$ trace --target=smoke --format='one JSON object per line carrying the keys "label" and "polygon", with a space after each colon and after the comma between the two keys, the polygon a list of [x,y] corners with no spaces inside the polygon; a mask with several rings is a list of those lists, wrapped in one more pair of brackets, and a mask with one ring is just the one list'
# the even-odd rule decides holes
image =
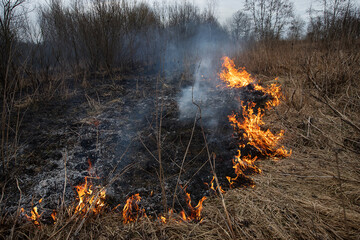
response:
{"label": "smoke", "polygon": [[[226,117],[231,111],[236,109],[238,103],[219,87],[220,83],[218,75],[221,69],[221,58],[226,55],[230,54],[233,47],[224,30],[218,26],[212,25],[202,25],[197,29],[197,33],[189,40],[185,43],[180,44],[181,48],[175,51],[184,53],[197,64],[192,65],[192,84],[184,87],[179,94],[177,100],[180,114],[179,119],[183,121],[192,121],[198,111],[198,105],[201,109],[201,116],[205,125],[209,128],[216,128],[222,118]],[[174,54],[174,48],[172,47],[172,54]]]}

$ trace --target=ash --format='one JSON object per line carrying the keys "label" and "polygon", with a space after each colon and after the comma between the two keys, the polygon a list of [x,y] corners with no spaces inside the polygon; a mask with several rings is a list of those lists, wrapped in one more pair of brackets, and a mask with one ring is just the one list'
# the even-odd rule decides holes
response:
{"label": "ash", "polygon": [[[2,176],[6,194],[1,204],[2,209],[8,212],[15,212],[20,200],[20,206],[26,209],[39,199],[44,198],[41,206],[48,215],[64,201],[66,205],[71,205],[76,197],[74,186],[81,184],[88,175],[89,161],[93,166],[93,170],[99,178],[91,179],[94,185],[106,186],[106,202],[110,209],[120,203],[122,207],[129,196],[139,193],[142,198],[141,205],[149,215],[156,215],[164,212],[161,190],[161,184],[166,191],[166,203],[178,212],[185,208],[185,191],[191,194],[192,202],[196,203],[204,196],[214,194],[205,183],[209,183],[214,175],[209,164],[209,157],[206,147],[204,135],[210,154],[216,153],[215,170],[222,185],[227,186],[226,176],[234,176],[231,160],[236,153],[238,136],[234,136],[227,117],[231,112],[240,110],[239,101],[252,101],[260,104],[266,97],[253,90],[250,86],[241,90],[229,90],[219,87],[216,74],[208,72],[210,64],[202,63],[194,75],[187,77],[180,71],[161,75],[144,72],[140,74],[123,76],[115,82],[109,79],[98,81],[98,76],[91,77],[87,82],[91,87],[74,87],[72,94],[63,99],[34,103],[25,115],[22,125],[22,132],[17,159],[13,164],[11,171]],[[159,151],[164,176],[162,185],[159,179]],[[205,70],[208,76],[200,75]],[[190,140],[189,150],[185,153]]]}

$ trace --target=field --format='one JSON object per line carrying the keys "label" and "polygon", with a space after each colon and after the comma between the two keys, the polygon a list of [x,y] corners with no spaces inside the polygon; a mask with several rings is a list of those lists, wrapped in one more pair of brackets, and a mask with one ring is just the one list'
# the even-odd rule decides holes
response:
{"label": "field", "polygon": [[[359,37],[349,37],[344,19],[339,35],[324,36],[312,29],[305,37],[275,37],[231,39],[233,32],[220,25],[209,11],[202,12],[193,5],[171,5],[162,9],[125,1],[103,2],[97,1],[92,9],[62,8],[60,3],[53,3],[41,12],[43,41],[9,45],[9,49],[7,64],[0,65],[2,101],[1,156],[0,239],[360,239],[360,46]],[[182,13],[188,13],[190,24],[181,25]],[[357,18],[348,24],[360,23]],[[165,9],[170,19],[165,20]]]}

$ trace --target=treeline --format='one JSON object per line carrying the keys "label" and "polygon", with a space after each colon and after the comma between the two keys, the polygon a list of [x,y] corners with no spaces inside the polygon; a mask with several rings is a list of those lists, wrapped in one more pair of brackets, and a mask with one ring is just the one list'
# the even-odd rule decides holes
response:
{"label": "treeline", "polygon": [[305,39],[315,42],[343,42],[349,45],[360,38],[360,24],[359,7],[351,0],[321,0],[317,8],[309,6],[310,21],[305,31],[306,22],[295,14],[293,3],[288,0],[244,0],[244,7],[234,14],[225,24],[221,25],[216,17],[214,2],[202,9],[189,1],[166,3],[155,2],[154,4],[127,0],[77,0],[65,5],[61,0],[51,0],[39,8],[37,25],[31,30],[26,14],[27,0],[1,0],[0,39],[1,48],[0,59],[0,78],[2,90],[15,87],[17,78],[27,78],[35,90],[42,78],[46,79],[57,70],[74,72],[106,70],[130,70],[140,66],[157,69],[164,68],[175,63],[182,65],[185,59],[194,58],[204,46],[218,48],[225,45],[236,48],[258,42],[284,40],[282,39],[301,40]]}
{"label": "treeline", "polygon": [[48,51],[48,55],[53,56],[46,64],[55,66],[63,62],[73,65],[94,70],[101,68],[110,69],[114,67],[130,67],[137,63],[152,64],[158,61],[163,53],[167,43],[171,40],[176,40],[177,37],[189,38],[194,34],[198,26],[210,22],[215,28],[219,27],[212,15],[201,11],[196,7],[187,3],[182,5],[172,5],[165,9],[158,6],[149,6],[148,4],[122,0],[118,1],[111,1],[98,0],[90,2],[84,2],[76,1],[69,6],[65,7],[58,1],[52,1],[48,7],[43,8],[40,14],[40,25],[42,40],[41,44],[45,46]]}
{"label": "treeline", "polygon": [[315,2],[314,5],[309,6],[308,12],[310,20],[308,24],[299,16],[295,15],[293,4],[290,0],[245,0],[244,8],[236,12],[228,22],[229,33],[235,41],[274,40],[287,39],[294,40],[307,39],[313,41],[330,41],[337,40],[350,42],[360,38],[360,8],[351,0],[320,0]]}
{"label": "treeline", "polygon": [[[162,72],[174,69],[185,70],[190,73],[198,67],[193,63],[202,58],[208,61],[218,55],[229,54],[236,58],[240,66],[245,65],[254,73],[276,74],[289,73],[289,65],[294,66],[293,74],[303,70],[313,73],[315,81],[329,95],[344,91],[337,86],[355,86],[358,73],[358,55],[349,53],[357,53],[359,48],[360,28],[360,10],[353,0],[320,0],[316,6],[309,6],[310,21],[307,23],[295,14],[293,3],[289,0],[245,0],[243,9],[238,10],[225,24],[220,24],[216,16],[215,1],[210,1],[206,7],[201,8],[189,1],[148,3],[140,1],[126,0],[73,0],[69,5],[59,0],[48,0],[37,12],[37,22],[31,21],[27,18],[31,0],[0,0],[0,72],[1,140],[0,153],[2,160],[1,168],[4,172],[17,154],[17,145],[22,116],[20,113],[22,108],[37,99],[47,100],[54,97],[67,97],[67,86],[78,80],[81,81],[93,73],[99,72],[111,75],[115,72],[136,71],[140,67],[151,71]],[[325,66],[317,72],[309,71],[319,66]],[[309,49],[304,52],[304,46]]]}
{"label": "treeline", "polygon": [[165,61],[167,56],[169,47],[176,46],[175,50],[177,55],[181,55],[180,50],[190,50],[191,46],[190,42],[204,25],[211,31],[221,31],[221,27],[210,9],[200,9],[191,3],[174,4],[162,6],[156,4],[152,5],[141,2],[122,0],[107,1],[103,0],[87,1],[75,1],[69,6],[64,6],[59,0],[52,0],[48,6],[43,8],[40,13],[41,44],[48,52],[44,55],[51,56],[46,63],[48,66],[55,67],[62,64],[88,69],[92,71],[102,69],[110,70],[119,67],[123,69],[131,68],[140,64],[153,66]]}

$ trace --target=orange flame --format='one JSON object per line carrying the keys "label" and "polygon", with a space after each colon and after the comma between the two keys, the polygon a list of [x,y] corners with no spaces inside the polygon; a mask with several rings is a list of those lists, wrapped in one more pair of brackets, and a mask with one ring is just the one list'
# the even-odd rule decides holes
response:
{"label": "orange flame", "polygon": [[[264,125],[263,118],[264,110],[260,108],[257,108],[257,114],[254,113],[255,103],[251,103],[242,107],[242,121],[238,120],[238,116],[234,113],[228,116],[229,120],[235,131],[242,135],[247,142],[246,144],[254,147],[264,156],[269,157],[286,157],[290,156],[292,152],[286,150],[284,146],[279,146],[279,142],[282,138],[285,132],[282,130],[277,134],[273,134],[269,129],[264,130],[260,127]],[[250,74],[246,72],[244,68],[236,69],[234,62],[229,57],[223,57],[223,70],[219,75],[220,79],[224,81],[229,88],[241,88],[251,84],[253,85],[254,89],[270,96],[270,99],[265,102],[265,109],[269,109],[278,106],[283,98],[280,85],[278,83],[274,83],[267,87],[264,87],[257,84]],[[261,173],[261,170],[254,164],[258,157],[245,156],[241,156],[241,149],[245,148],[245,144],[239,144],[238,154],[232,160],[236,176],[235,178],[227,177],[230,184],[230,188],[234,188],[239,180],[245,180],[250,183],[250,187],[255,187],[253,183],[243,172],[249,170],[253,173]],[[274,81],[278,81],[277,77]]]}
{"label": "orange flame", "polygon": [[[38,213],[38,209],[35,205],[35,207],[32,207],[31,212],[30,211],[31,215],[32,216],[30,216],[26,214],[25,215],[28,220],[32,222],[35,226],[40,227],[41,224],[40,223],[41,214]],[[21,212],[25,212],[24,208],[21,208]]]}
{"label": "orange flame", "polygon": [[126,203],[123,209],[123,223],[127,224],[125,223],[135,222],[139,219],[144,216],[146,216],[145,211],[144,209],[140,209],[139,205],[141,198],[139,194],[135,194],[127,199]]}
{"label": "orange flame", "polygon": [[[94,187],[93,184],[88,182],[89,177],[85,177],[85,183],[81,184],[82,185],[75,186],[75,191],[76,189],[78,195],[77,198],[78,203],[75,209],[74,213],[82,213],[84,214],[92,210],[94,214],[99,214],[104,206],[105,206],[106,190],[98,186],[97,188],[101,190],[93,191]],[[88,171],[90,175],[94,175],[92,172],[92,166],[90,160],[89,161],[88,159],[89,167]],[[97,176],[95,177],[91,177],[94,178],[98,178]]]}
{"label": "orange flame", "polygon": [[[271,100],[268,100],[266,103],[266,109],[270,109],[270,108],[278,106],[280,104],[280,100],[284,98],[281,91],[281,87],[278,83],[274,83],[267,87],[266,88],[256,84],[255,87],[254,85],[255,90],[260,91],[269,95],[270,97],[271,95]],[[278,78],[275,78],[275,81],[278,81]]]}
{"label": "orange flame", "polygon": [[226,83],[229,88],[237,88],[244,87],[254,82],[255,81],[248,72],[246,72],[244,68],[240,69],[236,69],[235,66],[234,62],[228,57],[224,57],[222,58],[223,62],[223,65],[222,63],[223,70],[219,75],[220,79],[221,79]]}
{"label": "orange flame", "polygon": [[258,109],[258,114],[254,114],[254,108],[255,104],[253,103],[247,107],[243,106],[243,115],[244,119],[242,122],[238,121],[235,114],[228,116],[231,123],[234,128],[240,130],[244,130],[243,136],[248,140],[247,144],[251,145],[257,149],[261,153],[266,156],[273,157],[287,157],[291,155],[291,149],[289,153],[284,146],[278,147],[278,142],[283,138],[284,132],[282,129],[278,134],[274,134],[268,129],[265,131],[259,127],[265,124],[262,119],[264,115],[261,109]]}
{"label": "orange flame", "polygon": [[75,213],[87,213],[91,208],[94,214],[99,214],[104,206],[105,206],[106,190],[104,189],[94,192],[93,189],[93,185],[90,183],[88,183],[88,177],[85,177],[85,183],[81,185],[75,187],[76,190],[78,195],[77,198],[78,203],[75,209]]}
{"label": "orange flame", "polygon": [[170,208],[168,211],[167,215],[162,215],[158,217],[159,222],[165,224],[171,222],[179,223],[182,220],[178,220],[178,219],[175,215],[174,217],[174,213],[173,209]]}
{"label": "orange flame", "polygon": [[213,176],[213,177],[209,184],[208,183],[204,183],[209,186],[209,188],[215,192],[216,194],[217,192],[217,190],[218,188],[221,193],[225,193],[225,192],[222,188],[221,186],[217,186],[215,189],[214,184],[215,176]]}
{"label": "orange flame", "polygon": [[203,202],[207,199],[205,196],[201,199],[199,200],[198,204],[194,207],[192,206],[191,201],[191,197],[189,193],[186,193],[186,201],[188,208],[190,212],[188,216],[186,216],[185,212],[183,209],[180,213],[181,217],[184,221],[195,221],[200,222],[203,220],[201,216],[201,212],[203,208]]}
{"label": "orange flame", "polygon": [[165,216],[160,216],[160,218],[159,218],[161,222],[161,223],[166,224],[167,222],[167,220]]}
{"label": "orange flame", "polygon": [[56,218],[57,214],[57,213],[54,209],[51,215],[51,216],[53,220],[54,224],[56,224],[57,220],[57,216]]}
{"label": "orange flame", "polygon": [[250,170],[254,173],[261,173],[261,169],[260,169],[256,166],[254,164],[257,159],[256,155],[253,159],[250,155],[241,158],[241,153],[239,149],[238,151],[238,155],[236,155],[232,161],[233,163],[233,167],[235,170],[236,177],[232,178],[227,176],[227,180],[228,180],[230,184],[230,188],[235,188],[240,180],[244,180],[244,179],[248,182],[250,187],[254,187],[255,186],[253,182],[249,179],[248,179],[244,173],[245,170]]}

